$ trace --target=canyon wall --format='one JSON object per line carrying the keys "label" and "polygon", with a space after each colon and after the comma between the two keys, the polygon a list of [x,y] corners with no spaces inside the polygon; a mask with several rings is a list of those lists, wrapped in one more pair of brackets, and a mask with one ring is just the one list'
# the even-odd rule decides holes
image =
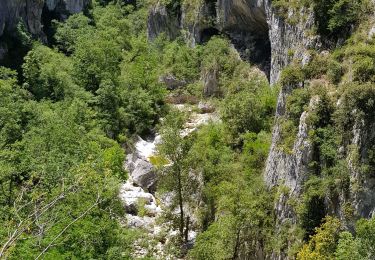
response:
{"label": "canyon wall", "polygon": [[43,27],[42,20],[42,16],[43,10],[58,13],[63,18],[70,14],[72,14],[80,12],[89,4],[90,0],[21,0],[4,0],[0,2],[0,36],[6,31],[10,32],[14,30],[19,22],[23,21],[31,34],[38,36],[42,34]]}

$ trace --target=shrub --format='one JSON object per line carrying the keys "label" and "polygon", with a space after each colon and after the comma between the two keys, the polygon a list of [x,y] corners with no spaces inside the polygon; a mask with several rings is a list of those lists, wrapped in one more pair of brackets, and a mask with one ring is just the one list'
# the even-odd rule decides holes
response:
{"label": "shrub", "polygon": [[302,249],[298,252],[297,256],[297,260],[313,260],[317,259],[326,260],[333,259],[339,237],[339,233],[341,228],[341,225],[339,220],[333,217],[326,217],[323,224],[315,230],[316,234],[310,238],[310,241],[302,247]]}
{"label": "shrub", "polygon": [[375,113],[375,86],[369,83],[363,84],[351,83],[343,86],[343,93],[341,99],[341,103],[339,107],[334,114],[334,120],[337,127],[341,134],[350,133],[356,118],[358,119],[362,118],[369,122],[374,119]]}
{"label": "shrub", "polygon": [[363,57],[364,56],[360,56],[355,59],[355,60],[353,64],[353,80],[361,82],[366,82],[371,80],[374,78],[375,70],[375,63],[373,58],[367,56]]}
{"label": "shrub", "polygon": [[280,139],[278,145],[279,148],[283,151],[287,153],[292,154],[296,136],[298,132],[298,128],[293,121],[282,118],[280,121]]}
{"label": "shrub", "polygon": [[72,98],[80,92],[83,93],[83,90],[75,82],[73,76],[73,65],[70,59],[69,59],[62,54],[41,45],[36,45],[28,54],[25,58],[25,61],[22,67],[23,69],[23,74],[29,91],[34,95],[37,100],[40,100],[44,98],[48,98],[57,101],[67,98]]}
{"label": "shrub", "polygon": [[340,80],[343,75],[343,69],[342,64],[334,60],[330,60],[328,64],[328,68],[327,73],[328,78],[332,83],[337,84],[338,84]]}
{"label": "shrub", "polygon": [[334,35],[338,36],[349,29],[354,24],[358,21],[361,13],[361,6],[363,2],[362,0],[314,0],[314,12],[317,19],[318,28],[320,33],[324,35]]}
{"label": "shrub", "polygon": [[296,65],[294,64],[287,67],[282,71],[281,75],[280,82],[283,87],[296,87],[298,86],[304,81],[305,77],[302,67],[300,65]]}
{"label": "shrub", "polygon": [[327,69],[329,60],[329,56],[325,54],[313,54],[311,58],[311,61],[303,68],[306,78],[310,79],[319,78],[325,74],[327,73]]}
{"label": "shrub", "polygon": [[228,127],[233,136],[234,137],[246,132],[253,132],[257,133],[262,130],[269,131],[272,124],[274,113],[274,108],[276,104],[276,91],[271,90],[268,84],[263,83],[259,84],[255,81],[246,82],[243,84],[235,79],[232,84],[237,87],[237,91],[233,90],[228,93],[223,101],[221,109],[222,118]]}
{"label": "shrub", "polygon": [[292,120],[297,127],[302,113],[307,110],[307,107],[309,103],[311,96],[308,89],[304,88],[300,88],[293,90],[293,92],[287,97],[286,106],[286,113],[288,117],[288,119]]}
{"label": "shrub", "polygon": [[375,242],[375,218],[367,220],[368,219],[361,219],[357,222],[356,227],[356,235],[355,237],[348,232],[342,232],[339,239],[337,248],[335,253],[336,259],[340,260],[353,259],[374,259],[375,255],[375,251],[373,246]]}

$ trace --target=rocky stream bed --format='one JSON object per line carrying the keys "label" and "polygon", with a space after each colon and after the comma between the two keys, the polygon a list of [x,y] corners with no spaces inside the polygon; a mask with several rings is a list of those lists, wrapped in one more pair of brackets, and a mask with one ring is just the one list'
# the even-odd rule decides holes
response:
{"label": "rocky stream bed", "polygon": [[[164,222],[160,225],[158,220],[171,205],[173,194],[169,193],[163,194],[156,193],[157,177],[157,171],[149,159],[157,155],[157,145],[162,142],[160,135],[157,134],[144,140],[140,136],[134,146],[133,152],[128,154],[125,161],[124,166],[128,174],[128,180],[121,185],[119,196],[125,206],[126,214],[126,226],[129,228],[139,229],[145,232],[147,241],[137,241],[136,250],[133,257],[143,257],[152,255],[158,259],[170,259],[165,252],[165,248],[174,238],[178,236],[178,231],[172,227],[171,222]],[[181,130],[181,135],[186,136],[196,130],[199,126],[220,120],[216,112],[212,110],[199,109],[200,112],[193,112],[192,106],[182,105],[176,105],[177,109],[190,113],[189,120],[185,123],[185,128]],[[189,244],[193,245],[196,237],[196,231],[190,229],[189,234]],[[207,105],[201,104],[198,107],[204,108]],[[178,213],[178,208],[173,212]]]}

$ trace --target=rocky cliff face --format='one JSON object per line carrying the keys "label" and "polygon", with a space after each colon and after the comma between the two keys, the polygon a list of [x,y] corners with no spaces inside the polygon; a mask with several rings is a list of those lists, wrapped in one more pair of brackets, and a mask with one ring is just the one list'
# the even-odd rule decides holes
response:
{"label": "rocky cliff face", "polygon": [[70,14],[72,14],[80,12],[90,4],[91,0],[0,0],[0,64],[15,68],[19,67],[22,62],[23,56],[28,52],[28,47],[25,46],[24,39],[19,39],[26,35],[21,36],[25,31],[29,32],[33,37],[39,39],[43,42],[47,42],[50,33],[51,19],[65,20]]}
{"label": "rocky cliff face", "polygon": [[[319,46],[319,41],[317,37],[311,36],[308,33],[314,24],[314,18],[313,14],[306,11],[302,11],[305,18],[303,21],[295,25],[290,25],[278,16],[271,4],[271,0],[219,0],[215,1],[205,0],[201,6],[193,10],[189,10],[183,4],[176,12],[167,12],[166,7],[159,4],[150,10],[148,25],[148,34],[150,39],[153,39],[162,32],[175,39],[178,30],[183,29],[187,38],[192,44],[201,43],[209,39],[211,36],[219,34],[227,34],[235,46],[239,51],[242,57],[257,65],[268,74],[271,84],[276,83],[280,75],[280,71],[294,58],[298,58],[303,59],[306,55],[306,49],[315,48]],[[292,17],[297,14],[290,12],[288,15]]]}
{"label": "rocky cliff face", "polygon": [[2,0],[0,3],[0,36],[2,36],[4,32],[12,32],[20,21],[23,21],[26,27],[31,34],[39,37],[43,35],[43,29],[42,18],[43,12],[55,12],[62,19],[66,18],[67,15],[81,12],[90,2],[90,0]]}
{"label": "rocky cliff face", "polygon": [[[375,123],[364,120],[357,120],[354,125],[352,130],[353,137],[348,147],[352,148],[349,152],[347,157],[350,179],[350,192],[348,200],[354,208],[356,215],[366,218],[370,218],[375,216],[375,196],[374,192],[375,186],[375,177],[372,168],[367,175],[361,167],[364,165],[368,164],[369,151],[372,147],[370,146],[374,143],[375,137]],[[342,213],[343,209],[340,209],[340,213]]]}
{"label": "rocky cliff face", "polygon": [[165,5],[157,4],[151,8],[149,13],[148,26],[148,39],[152,40],[162,33],[164,33],[168,36],[172,38],[177,37],[179,28],[180,28],[179,21],[178,17],[169,12]]}

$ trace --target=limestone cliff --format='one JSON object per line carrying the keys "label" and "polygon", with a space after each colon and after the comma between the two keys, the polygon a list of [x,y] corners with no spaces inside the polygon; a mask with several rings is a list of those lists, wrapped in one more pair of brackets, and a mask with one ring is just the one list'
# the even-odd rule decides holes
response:
{"label": "limestone cliff", "polygon": [[[224,34],[228,35],[232,42],[239,51],[242,57],[257,65],[268,74],[271,84],[276,83],[280,75],[280,71],[294,58],[302,58],[306,56],[306,50],[312,48],[317,48],[319,45],[319,38],[308,33],[314,24],[314,17],[312,13],[307,10],[302,10],[303,14],[306,18],[300,23],[293,25],[286,23],[284,19],[280,18],[269,0],[223,0],[213,1],[205,0],[200,7],[191,8],[181,5],[177,11],[167,12],[166,7],[159,4],[150,10],[148,25],[148,34],[150,39],[154,39],[158,35],[163,32],[172,38],[176,38],[176,33],[181,29],[185,32],[184,36],[193,44],[205,42],[210,37],[217,34]],[[291,12],[287,15],[292,16],[297,15]],[[293,55],[289,54],[293,51]]]}
{"label": "limestone cliff", "polygon": [[24,22],[28,30],[31,34],[39,37],[43,35],[43,27],[42,18],[43,12],[55,12],[62,19],[66,18],[67,15],[81,12],[90,2],[90,0],[2,0],[0,3],[0,37],[5,32],[12,32],[20,21]]}

